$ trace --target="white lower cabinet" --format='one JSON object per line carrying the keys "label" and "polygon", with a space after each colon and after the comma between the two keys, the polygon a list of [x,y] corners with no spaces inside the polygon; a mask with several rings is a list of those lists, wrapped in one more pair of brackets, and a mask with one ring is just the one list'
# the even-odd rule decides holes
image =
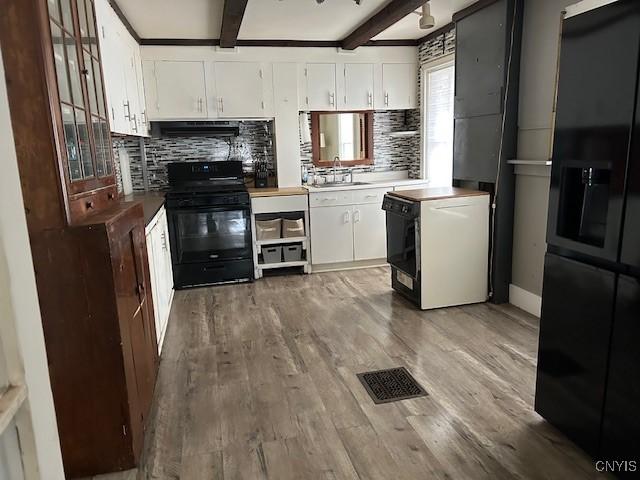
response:
{"label": "white lower cabinet", "polygon": [[384,194],[388,189],[367,189],[351,192],[310,193],[311,254],[312,265],[317,265],[381,259],[386,259],[386,216],[381,206]]}
{"label": "white lower cabinet", "polygon": [[311,209],[310,218],[312,241],[312,264],[321,264],[353,261],[353,241],[352,206],[331,206],[329,207],[319,207]]}
{"label": "white lower cabinet", "polygon": [[382,258],[386,258],[386,212],[382,210],[381,204],[371,204],[355,205],[353,208],[353,228],[354,260],[358,261],[363,260],[370,260]]}
{"label": "white lower cabinet", "polygon": [[168,322],[173,294],[173,277],[166,210],[162,207],[148,226],[146,232],[146,239],[149,262],[154,309],[156,333],[158,344],[158,351],[161,352],[163,342]]}

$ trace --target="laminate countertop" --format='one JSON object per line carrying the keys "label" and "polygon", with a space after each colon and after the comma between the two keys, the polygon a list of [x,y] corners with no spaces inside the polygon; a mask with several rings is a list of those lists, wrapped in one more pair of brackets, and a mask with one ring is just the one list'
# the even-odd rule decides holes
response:
{"label": "laminate countertop", "polygon": [[248,190],[251,198],[278,196],[307,195],[308,193],[307,189],[300,187],[267,188],[252,188],[248,188]]}
{"label": "laminate countertop", "polygon": [[122,200],[129,202],[142,202],[145,220],[145,225],[148,225],[152,221],[156,214],[165,203],[165,192],[157,191],[152,192],[145,192],[135,193],[123,196]]}
{"label": "laminate countertop", "polygon": [[434,187],[432,188],[426,188],[411,190],[389,192],[389,195],[412,201],[423,201],[438,200],[452,198],[488,195],[488,193],[480,191],[454,187]]}

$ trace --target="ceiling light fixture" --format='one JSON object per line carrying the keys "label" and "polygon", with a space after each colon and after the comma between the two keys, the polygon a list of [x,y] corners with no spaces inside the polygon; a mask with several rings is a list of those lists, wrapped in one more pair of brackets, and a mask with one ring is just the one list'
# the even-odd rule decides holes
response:
{"label": "ceiling light fixture", "polygon": [[413,13],[421,16],[419,21],[419,25],[420,29],[427,30],[433,28],[435,25],[435,18],[431,14],[430,9],[430,5],[427,1],[422,7],[421,11],[414,11]]}

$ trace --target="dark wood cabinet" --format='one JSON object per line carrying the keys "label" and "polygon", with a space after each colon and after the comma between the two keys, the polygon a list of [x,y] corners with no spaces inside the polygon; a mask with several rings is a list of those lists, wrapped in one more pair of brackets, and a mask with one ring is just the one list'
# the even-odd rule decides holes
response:
{"label": "dark wood cabinet", "polygon": [[71,478],[128,469],[136,465],[142,450],[145,423],[151,407],[158,362],[142,204],[121,202],[117,194],[96,27],[93,0],[0,0],[0,37],[13,128],[43,324],[52,387],[66,476]]}

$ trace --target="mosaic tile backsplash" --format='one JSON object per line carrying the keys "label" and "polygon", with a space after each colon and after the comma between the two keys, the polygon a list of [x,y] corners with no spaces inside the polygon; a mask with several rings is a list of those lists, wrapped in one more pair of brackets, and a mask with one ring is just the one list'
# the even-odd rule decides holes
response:
{"label": "mosaic tile backsplash", "polygon": [[[418,50],[418,63],[420,68],[427,64],[444,56],[455,53],[456,31],[454,27],[453,29],[419,45]],[[422,103],[421,96],[422,92],[421,77],[419,73],[418,78],[418,96],[420,104]]]}
{"label": "mosaic tile backsplash", "polygon": [[[253,163],[257,160],[266,159],[271,171],[275,173],[275,167],[273,143],[273,121],[241,121],[239,125],[240,135],[232,139],[211,136],[143,138],[146,155],[146,183],[143,167],[142,154],[139,137],[114,137],[113,144],[116,163],[120,163],[119,152],[121,147],[125,149],[129,158],[133,191],[162,190],[168,187],[166,164],[171,162],[186,161],[212,161],[242,158],[244,171],[248,173],[253,172]],[[117,173],[119,190],[122,190],[122,177],[118,168]]]}
{"label": "mosaic tile backsplash", "polygon": [[[419,109],[411,110],[374,111],[373,143],[374,164],[340,168],[336,169],[339,174],[380,171],[408,170],[410,178],[417,178],[420,170],[420,135],[409,137],[393,137],[388,134],[392,132],[404,130],[418,130],[420,118]],[[301,163],[309,168],[313,166],[311,142],[303,142],[300,135]],[[325,175],[333,172],[333,168],[315,168],[317,175]],[[311,116],[307,113],[309,123]]]}

